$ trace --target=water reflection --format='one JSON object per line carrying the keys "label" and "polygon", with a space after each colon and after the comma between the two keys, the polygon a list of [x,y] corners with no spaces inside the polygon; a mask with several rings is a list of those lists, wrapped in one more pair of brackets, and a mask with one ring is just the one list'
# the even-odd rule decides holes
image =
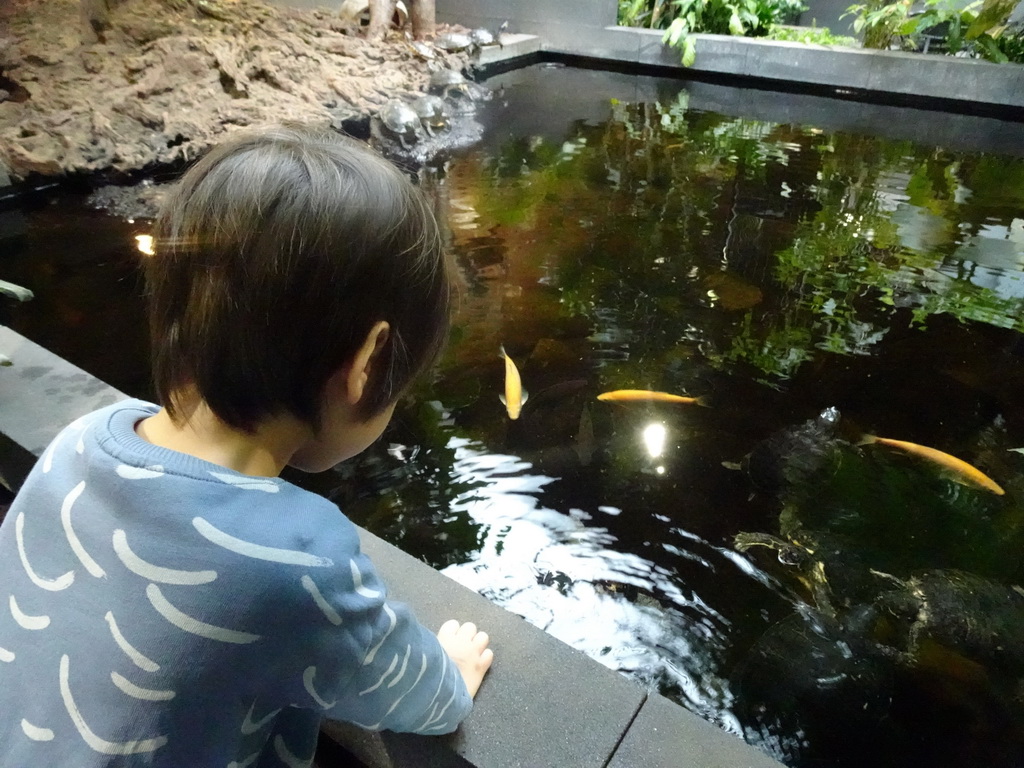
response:
{"label": "water reflection", "polygon": [[[623,510],[603,505],[594,513],[575,507],[563,512],[542,506],[541,493],[555,478],[531,472],[530,464],[515,456],[487,453],[484,446],[457,437],[449,442],[455,453],[453,471],[460,483],[472,488],[451,500],[451,512],[466,515],[481,525],[478,550],[442,572],[612,668],[620,670],[647,684],[653,690],[679,691],[693,710],[724,724],[732,702],[728,681],[719,675],[732,622],[676,579],[672,570],[617,547],[617,537],[595,522],[595,517],[621,514]],[[712,546],[691,532],[674,529],[676,543],[662,542],[664,552],[710,571],[742,572],[783,593],[774,581],[739,553]]]}
{"label": "water reflection", "polygon": [[[468,276],[458,332],[432,393],[450,408],[456,477],[473,489],[450,504],[477,531],[477,547],[445,561],[447,573],[610,666],[626,672],[794,765],[850,765],[927,759],[946,765],[1011,765],[1021,743],[1007,730],[1003,752],[987,752],[970,717],[949,723],[976,703],[1004,716],[1016,706],[982,686],[963,698],[944,699],[929,688],[957,678],[934,661],[895,662],[877,632],[879,588],[871,569],[908,577],[917,570],[957,566],[1006,582],[1021,577],[1016,548],[1021,508],[997,509],[908,462],[851,452],[837,480],[807,477],[800,496],[754,495],[744,475],[726,470],[771,432],[836,404],[858,431],[869,427],[961,453],[1013,485],[1022,478],[998,453],[1024,437],[1024,413],[1012,382],[1022,383],[1020,271],[1012,250],[1023,213],[1024,163],[1016,159],[953,154],[937,148],[693,110],[687,87],[659,82],[657,98],[620,98],[625,84],[612,78],[613,99],[573,94],[575,112],[535,100],[526,83],[551,90],[551,78],[584,76],[547,70],[536,83],[516,73],[485,149],[466,155],[430,180],[439,193],[457,201],[449,238]],[[816,561],[799,548],[748,557],[731,548],[738,531],[784,531],[797,515],[815,537],[847,555]],[[501,385],[495,350],[502,343],[521,365],[523,385],[538,395],[511,424],[494,401]],[[598,392],[637,388],[711,396],[712,410],[593,402]],[[907,732],[930,734],[941,723],[935,751],[905,738]],[[945,653],[943,664],[961,668],[958,653]]]}

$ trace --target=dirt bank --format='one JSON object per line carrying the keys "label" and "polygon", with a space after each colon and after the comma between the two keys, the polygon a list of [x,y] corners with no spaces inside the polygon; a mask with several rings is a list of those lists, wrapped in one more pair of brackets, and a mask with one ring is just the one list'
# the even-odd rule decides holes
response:
{"label": "dirt bank", "polygon": [[340,126],[343,120],[373,113],[389,98],[422,91],[433,67],[463,68],[466,56],[436,51],[434,61],[426,62],[396,30],[381,42],[367,42],[361,30],[345,25],[336,12],[287,10],[252,0],[126,0],[114,12],[100,42],[84,43],[78,0],[3,0],[0,10],[0,187],[4,186],[4,165],[13,182],[34,174],[49,176],[86,172],[128,172],[193,158],[228,133],[246,126],[287,119]]}

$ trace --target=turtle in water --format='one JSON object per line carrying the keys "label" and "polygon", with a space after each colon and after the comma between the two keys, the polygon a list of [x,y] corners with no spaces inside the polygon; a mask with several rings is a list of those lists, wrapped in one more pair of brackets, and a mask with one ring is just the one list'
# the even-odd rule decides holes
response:
{"label": "turtle in water", "polygon": [[796,426],[780,430],[759,443],[744,459],[741,465],[757,488],[772,493],[793,491],[812,483],[819,477],[819,473],[831,469],[840,459],[838,430],[840,415],[836,408],[830,407],[825,409],[815,418]]}
{"label": "turtle in water", "polygon": [[791,766],[810,766],[830,756],[843,755],[845,765],[873,765],[877,756],[875,740],[864,735],[876,735],[886,724],[892,702],[894,664],[863,645],[856,630],[848,629],[805,606],[769,627],[732,669],[728,683],[733,696],[731,711],[743,728],[745,739]]}
{"label": "turtle in water", "polygon": [[415,144],[419,140],[421,122],[420,117],[409,104],[397,99],[393,99],[384,104],[378,114],[380,122],[398,141],[403,149],[409,150],[411,144]]}
{"label": "turtle in water", "polygon": [[429,137],[434,137],[437,131],[449,128],[449,116],[447,107],[443,99],[435,95],[425,94],[414,100],[410,105],[412,109],[418,116],[424,129]]}
{"label": "turtle in water", "polygon": [[487,99],[490,93],[486,88],[470,81],[459,71],[451,69],[441,69],[432,74],[428,83],[428,93],[449,99],[455,94],[471,102]]}
{"label": "turtle in water", "polygon": [[975,574],[952,569],[919,571],[905,580],[875,572],[895,588],[880,594],[874,602],[870,634],[877,640],[878,648],[889,655],[932,715],[946,724],[936,737],[938,754],[955,754],[955,765],[990,768],[1019,768],[1024,750],[1024,588],[1002,584]]}
{"label": "turtle in water", "polygon": [[834,620],[849,610],[872,600],[878,591],[878,579],[873,576],[869,561],[850,539],[839,534],[805,530],[787,520],[793,510],[787,509],[782,513],[784,538],[758,532],[739,532],[734,539],[734,548],[744,553],[755,547],[765,547],[775,552],[779,563],[792,569],[795,580],[805,589],[817,611]]}
{"label": "turtle in water", "polygon": [[[862,554],[831,534],[796,530],[784,538],[745,532],[736,536],[737,550],[768,546],[784,565],[792,566],[812,595],[812,606],[796,601],[796,615],[765,632],[735,674],[736,712],[755,741],[761,740],[798,766],[820,754],[854,754],[859,742],[851,734],[890,742],[891,750],[908,750],[904,762],[921,764],[925,756],[955,754],[954,761],[939,764],[979,768],[1017,768],[1024,749],[1024,590],[960,570],[925,569],[903,580],[868,567]],[[905,730],[918,714],[946,724],[929,736],[935,747],[906,744]],[[890,697],[893,703],[892,721],[886,719]],[[864,713],[850,703],[864,702]]]}
{"label": "turtle in water", "polygon": [[936,569],[918,573],[905,580],[874,570],[874,575],[889,582],[894,588],[878,594],[875,605],[887,625],[886,643],[912,664],[917,659],[926,643],[934,643],[1024,682],[1024,587],[1004,585],[977,575],[954,569]]}

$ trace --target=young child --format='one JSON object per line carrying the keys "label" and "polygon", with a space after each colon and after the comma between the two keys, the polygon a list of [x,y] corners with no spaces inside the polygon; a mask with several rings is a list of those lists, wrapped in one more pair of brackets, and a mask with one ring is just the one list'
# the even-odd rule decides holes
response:
{"label": "young child", "polygon": [[0,766],[229,768],[309,765],[322,717],[352,721],[367,728],[438,734],[453,731],[470,710],[473,697],[493,658],[488,637],[471,623],[446,622],[435,637],[403,605],[386,602],[384,586],[360,548],[355,527],[332,503],[278,478],[285,465],[319,472],[362,451],[381,435],[405,387],[437,357],[449,326],[450,276],[435,221],[423,196],[399,171],[359,143],[325,131],[285,126],[229,140],[189,170],[168,200],[157,227],[157,253],[146,261],[155,385],[162,408],[133,399],[84,416],[57,435],[28,477],[0,529]]}

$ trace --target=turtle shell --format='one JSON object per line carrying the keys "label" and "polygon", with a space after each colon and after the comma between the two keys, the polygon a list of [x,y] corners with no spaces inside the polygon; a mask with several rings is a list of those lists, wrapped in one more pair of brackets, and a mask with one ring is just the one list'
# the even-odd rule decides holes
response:
{"label": "turtle shell", "polygon": [[484,28],[478,28],[471,31],[469,36],[473,44],[480,46],[487,46],[497,44],[497,38],[491,31]]}
{"label": "turtle shell", "polygon": [[396,134],[414,133],[420,122],[419,115],[407,104],[398,100],[390,100],[379,110],[379,117],[384,126]]}
{"label": "turtle shell", "polygon": [[468,80],[459,71],[451,69],[440,69],[432,74],[429,80],[428,89],[433,93],[437,93],[442,91],[449,86],[456,86],[465,84]]}
{"label": "turtle shell", "polygon": [[435,43],[437,47],[449,52],[457,52],[465,50],[473,46],[474,42],[470,36],[462,33],[451,32],[440,36]]}
{"label": "turtle shell", "polygon": [[1024,594],[1016,589],[964,571],[950,569],[925,571],[903,582],[903,587],[880,594],[876,603],[897,620],[900,630],[892,642],[914,655],[923,641],[930,640],[978,662],[1003,670],[1024,679]]}
{"label": "turtle shell", "polygon": [[447,108],[443,99],[437,96],[428,94],[419,97],[411,103],[411,109],[418,115],[421,120],[429,120],[433,122],[443,121],[447,119]]}

